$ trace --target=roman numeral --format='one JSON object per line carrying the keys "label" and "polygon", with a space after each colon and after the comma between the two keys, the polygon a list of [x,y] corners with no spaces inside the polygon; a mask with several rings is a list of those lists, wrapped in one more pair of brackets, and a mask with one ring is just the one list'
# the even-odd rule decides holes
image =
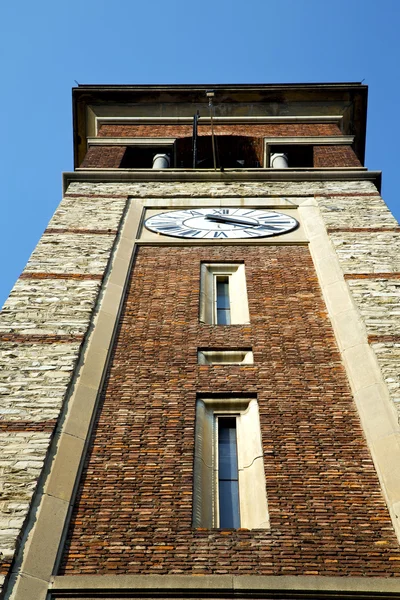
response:
{"label": "roman numeral", "polygon": [[167,231],[172,233],[173,232],[182,233],[187,231],[186,229],[176,225],[170,225],[162,227],[162,231]]}
{"label": "roman numeral", "polygon": [[264,231],[262,230],[269,231],[284,231],[285,229],[285,227],[281,227],[270,225],[262,225],[257,227],[257,231]]}
{"label": "roman numeral", "polygon": [[[175,221],[159,220],[155,221],[155,220],[151,222],[151,226],[152,225],[156,227],[167,227],[176,226],[176,225]],[[174,225],[171,224],[174,223]]]}
{"label": "roman numeral", "polygon": [[181,235],[184,236],[190,236],[194,237],[203,232],[201,230],[187,229],[183,231],[182,231]]}

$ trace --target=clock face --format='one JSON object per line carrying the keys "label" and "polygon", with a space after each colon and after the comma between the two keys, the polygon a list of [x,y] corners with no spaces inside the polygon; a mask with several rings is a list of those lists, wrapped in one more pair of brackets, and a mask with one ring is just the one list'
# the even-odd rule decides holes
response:
{"label": "clock face", "polygon": [[185,238],[208,239],[238,239],[276,236],[294,230],[298,225],[297,220],[284,214],[273,211],[258,209],[231,207],[233,208],[205,208],[178,210],[161,213],[148,218],[145,222],[145,227],[151,231],[165,235]]}

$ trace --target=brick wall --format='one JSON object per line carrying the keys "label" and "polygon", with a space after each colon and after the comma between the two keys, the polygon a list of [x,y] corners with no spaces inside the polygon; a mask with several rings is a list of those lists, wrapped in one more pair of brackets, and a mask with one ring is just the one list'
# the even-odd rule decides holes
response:
{"label": "brick wall", "polygon": [[[224,125],[216,124],[213,131],[218,135],[238,135],[254,137],[279,136],[341,136],[342,133],[337,125],[331,124],[300,123],[296,124],[291,123],[289,124],[247,124],[240,125],[236,124]],[[103,125],[99,128],[98,137],[164,137],[179,138],[192,136],[193,127],[192,124],[188,125],[157,125],[153,124],[149,125],[125,125],[112,124],[108,125]],[[211,127],[208,125],[202,125],[200,120],[198,131],[198,135],[211,135]]]}
{"label": "brick wall", "polygon": [[361,167],[361,164],[353,150],[350,146],[342,145],[331,146],[325,145],[323,146],[314,146],[313,150],[314,160],[314,167]]}
{"label": "brick wall", "polygon": [[[240,136],[247,137],[255,157],[262,166],[263,162],[263,149],[262,138],[266,137],[303,136],[329,136],[342,135],[337,125],[331,124],[301,124],[216,125],[214,131],[217,136]],[[192,125],[101,125],[99,132],[99,137],[151,137],[178,138],[178,155],[186,149],[181,145],[187,142],[187,153],[191,154],[191,147]],[[314,167],[359,167],[361,164],[350,146],[314,146]],[[98,146],[89,148],[84,160],[80,166],[86,168],[118,168],[125,153],[126,146]],[[200,124],[198,130],[199,136],[211,136],[211,130],[209,126]],[[221,137],[221,145],[223,141]]]}
{"label": "brick wall", "polygon": [[[367,450],[307,247],[190,247],[142,247],[138,253],[102,398],[102,403],[71,523],[61,573],[72,574],[130,573],[135,574],[296,574],[393,576],[400,574],[400,554],[374,468]],[[191,525],[195,394],[219,392],[258,393],[267,489],[271,530],[192,530]],[[200,261],[236,261],[245,258],[251,325],[224,327],[198,324]],[[253,347],[255,364],[244,367],[196,365],[196,351],[198,347]]]}
{"label": "brick wall", "polygon": [[84,168],[118,168],[125,153],[126,147],[124,146],[92,146],[88,151],[83,161],[80,166]]}

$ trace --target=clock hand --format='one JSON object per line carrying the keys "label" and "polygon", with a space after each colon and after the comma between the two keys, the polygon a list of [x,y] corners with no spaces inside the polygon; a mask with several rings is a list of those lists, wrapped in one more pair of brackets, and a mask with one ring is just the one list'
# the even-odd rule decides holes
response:
{"label": "clock hand", "polygon": [[224,215],[214,214],[205,214],[205,218],[209,220],[214,221],[225,223],[229,223],[248,226],[255,226],[259,225],[259,221],[255,219],[243,217],[237,217]]}

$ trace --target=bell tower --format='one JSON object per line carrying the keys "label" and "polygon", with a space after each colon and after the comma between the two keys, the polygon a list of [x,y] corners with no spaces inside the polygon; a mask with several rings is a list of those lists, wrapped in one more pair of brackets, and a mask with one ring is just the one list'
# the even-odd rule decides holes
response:
{"label": "bell tower", "polygon": [[6,304],[0,320],[4,375],[1,433],[4,500],[0,505],[0,545],[5,599],[24,600],[119,598],[255,598],[264,600],[302,598],[400,598],[400,478],[398,281],[400,277],[399,228],[379,194],[381,173],[364,168],[367,87],[349,83],[289,85],[81,86],[73,90],[75,170],[63,175],[63,198]]}

